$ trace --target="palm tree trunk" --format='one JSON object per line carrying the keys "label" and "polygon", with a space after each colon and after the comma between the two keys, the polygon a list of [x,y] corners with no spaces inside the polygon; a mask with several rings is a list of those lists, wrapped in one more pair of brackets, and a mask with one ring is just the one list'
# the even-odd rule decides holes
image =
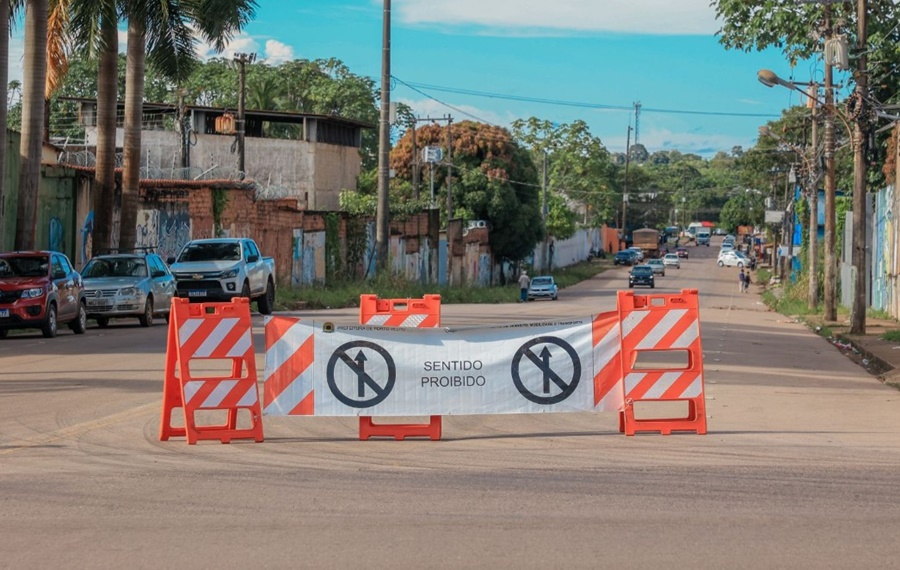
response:
{"label": "palm tree trunk", "polygon": [[[114,247],[113,236],[118,237],[112,226],[115,218],[116,185],[115,176],[116,138],[118,41],[116,20],[104,17],[100,23],[104,46],[99,57],[97,109],[97,140],[95,177],[92,192],[92,201],[94,213],[94,224],[93,247],[99,249]],[[87,256],[93,256],[90,251]]]}
{"label": "palm tree trunk", "polygon": [[27,0],[26,5],[24,44],[23,112],[20,151],[20,168],[16,234],[14,247],[18,250],[30,250],[36,247],[37,208],[41,163],[45,83],[47,64],[46,44],[47,34],[48,0]]}
{"label": "palm tree trunk", "polygon": [[4,238],[5,232],[6,171],[7,145],[8,97],[7,86],[8,82],[9,38],[9,2],[5,0],[0,0],[0,250],[8,250],[12,244],[7,244]]}
{"label": "palm tree trunk", "polygon": [[141,147],[142,106],[144,87],[144,75],[146,42],[145,25],[139,19],[131,18],[128,27],[126,87],[125,98],[124,153],[120,238],[120,247],[130,248],[135,246],[137,218],[139,203],[139,194]]}

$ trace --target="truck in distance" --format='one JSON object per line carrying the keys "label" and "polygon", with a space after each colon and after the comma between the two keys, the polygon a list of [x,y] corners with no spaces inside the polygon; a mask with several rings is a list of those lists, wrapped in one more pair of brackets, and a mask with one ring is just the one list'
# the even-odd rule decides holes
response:
{"label": "truck in distance", "polygon": [[632,232],[632,237],[633,247],[639,247],[644,254],[645,259],[647,259],[659,257],[660,233],[657,229],[644,228]]}

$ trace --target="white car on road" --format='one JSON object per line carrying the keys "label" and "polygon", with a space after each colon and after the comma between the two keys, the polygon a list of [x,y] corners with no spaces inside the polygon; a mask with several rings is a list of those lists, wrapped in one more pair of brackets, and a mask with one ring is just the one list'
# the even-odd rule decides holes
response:
{"label": "white car on road", "polygon": [[663,262],[666,267],[675,267],[676,269],[680,269],[680,259],[677,254],[673,253],[668,253],[663,258]]}
{"label": "white car on road", "polygon": [[718,255],[717,263],[719,267],[728,266],[735,266],[741,268],[750,265],[750,259],[744,254],[740,252],[732,250],[727,251],[723,251]]}

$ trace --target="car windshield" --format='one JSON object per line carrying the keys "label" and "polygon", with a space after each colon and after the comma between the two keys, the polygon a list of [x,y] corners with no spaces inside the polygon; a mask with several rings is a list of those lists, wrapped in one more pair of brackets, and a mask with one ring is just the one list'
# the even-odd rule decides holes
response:
{"label": "car windshield", "polygon": [[0,278],[5,277],[42,277],[48,275],[49,263],[47,256],[9,256],[0,258]]}
{"label": "car windshield", "polygon": [[677,260],[677,255],[675,254],[667,254],[664,259]]}
{"label": "car windshield", "polygon": [[193,243],[187,246],[181,253],[178,259],[179,262],[213,261],[220,260],[227,260],[238,261],[241,259],[240,246],[236,243],[206,242],[204,243]]}
{"label": "car windshield", "polygon": [[658,265],[663,263],[663,260],[659,259],[652,259],[648,261],[648,264],[653,265]]}
{"label": "car windshield", "polygon": [[101,258],[94,258],[86,265],[82,272],[82,277],[87,278],[122,277],[147,277],[147,271],[146,264],[143,259],[135,257],[105,257]]}
{"label": "car windshield", "polygon": [[635,275],[641,275],[652,274],[652,268],[648,266],[638,266],[633,269],[632,272]]}
{"label": "car windshield", "polygon": [[531,286],[543,286],[552,284],[552,278],[548,277],[535,277],[531,282]]}

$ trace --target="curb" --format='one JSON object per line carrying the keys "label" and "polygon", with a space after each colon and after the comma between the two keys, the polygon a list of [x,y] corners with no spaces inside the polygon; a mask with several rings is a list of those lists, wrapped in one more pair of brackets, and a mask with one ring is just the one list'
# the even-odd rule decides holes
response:
{"label": "curb", "polygon": [[878,368],[874,371],[876,375],[883,380],[886,375],[888,375],[895,370],[894,366],[876,355],[847,335],[842,334],[838,334],[836,338],[851,345],[855,349],[865,358],[869,360],[870,363],[874,364],[873,368]]}

